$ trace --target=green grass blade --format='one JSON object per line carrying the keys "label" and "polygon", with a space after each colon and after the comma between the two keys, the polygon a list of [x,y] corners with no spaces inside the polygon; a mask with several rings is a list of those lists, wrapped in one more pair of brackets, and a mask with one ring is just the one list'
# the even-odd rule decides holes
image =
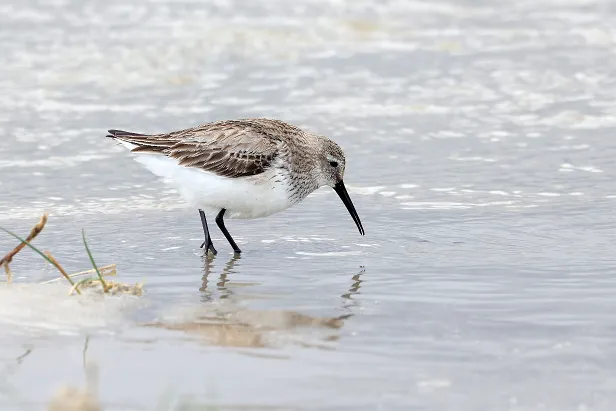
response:
{"label": "green grass blade", "polygon": [[54,262],[47,256],[37,248],[24,239],[23,239],[17,235],[10,231],[4,228],[0,227],[0,229],[4,231],[23,243],[32,249],[37,253],[40,255],[52,265],[57,268],[58,268]]}
{"label": "green grass blade", "polygon": [[107,293],[107,285],[102,276],[95,262],[91,252],[88,246],[85,235],[85,230],[82,229],[82,237],[86,251],[88,255],[92,265],[97,274],[98,277],[103,287],[105,293],[106,291]]}

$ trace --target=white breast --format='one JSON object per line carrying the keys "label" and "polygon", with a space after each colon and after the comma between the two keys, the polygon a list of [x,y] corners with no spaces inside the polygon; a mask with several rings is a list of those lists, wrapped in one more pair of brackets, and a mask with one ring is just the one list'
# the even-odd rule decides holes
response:
{"label": "white breast", "polygon": [[213,173],[194,168],[179,166],[176,160],[158,154],[140,153],[135,155],[135,160],[143,165],[150,171],[178,189],[183,198],[192,206],[203,209],[208,214],[215,214],[223,208],[227,210],[224,218],[255,218],[267,216],[289,208],[293,203],[288,199],[288,177],[277,169],[273,168],[260,175],[236,178],[221,177]]}

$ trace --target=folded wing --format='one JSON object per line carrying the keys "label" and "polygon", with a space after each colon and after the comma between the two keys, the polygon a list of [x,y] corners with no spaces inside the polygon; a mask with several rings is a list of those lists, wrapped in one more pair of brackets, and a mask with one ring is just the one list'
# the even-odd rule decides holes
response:
{"label": "folded wing", "polygon": [[278,144],[268,136],[252,128],[250,124],[244,125],[240,123],[211,123],[206,125],[167,134],[147,135],[118,130],[109,130],[109,137],[132,145],[132,152],[160,154],[177,160],[179,165],[198,168],[225,177],[236,178],[261,174],[271,166],[278,154]]}

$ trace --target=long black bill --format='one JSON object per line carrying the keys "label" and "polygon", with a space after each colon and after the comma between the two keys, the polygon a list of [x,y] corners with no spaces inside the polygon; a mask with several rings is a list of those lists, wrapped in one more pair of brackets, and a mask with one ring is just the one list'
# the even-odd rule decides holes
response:
{"label": "long black bill", "polygon": [[361,235],[365,235],[365,233],[359,217],[348,194],[343,181],[339,181],[334,187],[335,192],[337,193],[349,212],[357,226]]}

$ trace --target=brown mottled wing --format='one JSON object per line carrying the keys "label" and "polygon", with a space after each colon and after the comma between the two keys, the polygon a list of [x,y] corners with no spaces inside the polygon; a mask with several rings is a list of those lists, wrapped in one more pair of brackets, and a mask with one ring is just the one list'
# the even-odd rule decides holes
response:
{"label": "brown mottled wing", "polygon": [[277,143],[266,134],[261,133],[249,127],[243,127],[237,124],[229,125],[220,125],[212,124],[162,135],[145,135],[109,129],[110,137],[136,145],[131,151],[138,153],[159,153],[178,160],[179,165],[198,168],[226,177],[235,178],[260,174],[270,167],[278,154]]}

